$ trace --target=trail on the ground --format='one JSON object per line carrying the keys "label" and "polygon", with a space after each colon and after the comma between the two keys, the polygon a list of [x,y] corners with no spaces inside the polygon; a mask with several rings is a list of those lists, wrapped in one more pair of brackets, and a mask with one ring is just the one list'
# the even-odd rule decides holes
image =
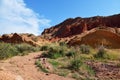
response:
{"label": "trail on the ground", "polygon": [[46,75],[46,73],[44,73],[38,70],[38,69],[35,64],[36,58],[37,57],[42,54],[40,53],[42,52],[38,52],[34,53],[30,53],[29,55],[23,56],[16,56],[12,58],[5,60],[0,61],[0,80],[72,80],[74,79],[67,78],[53,74]]}

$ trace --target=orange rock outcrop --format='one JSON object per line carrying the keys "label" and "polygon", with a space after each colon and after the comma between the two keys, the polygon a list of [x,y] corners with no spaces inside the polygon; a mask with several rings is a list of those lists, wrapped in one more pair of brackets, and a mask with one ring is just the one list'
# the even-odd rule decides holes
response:
{"label": "orange rock outcrop", "polygon": [[[42,34],[43,35],[49,36],[53,38],[54,37],[62,38],[72,36],[78,34],[80,34],[86,31],[88,31],[94,28],[99,27],[103,28],[105,27],[109,27],[114,28],[114,30],[118,28],[120,28],[120,14],[116,14],[118,15],[106,16],[108,17],[98,16],[87,18],[83,18],[79,17],[75,18],[70,18],[57,25],[50,28],[44,30]],[[120,30],[117,30],[117,33],[120,33]]]}

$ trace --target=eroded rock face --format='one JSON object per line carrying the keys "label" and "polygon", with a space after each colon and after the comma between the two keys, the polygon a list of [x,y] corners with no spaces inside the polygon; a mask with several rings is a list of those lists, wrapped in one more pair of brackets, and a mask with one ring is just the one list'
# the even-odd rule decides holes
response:
{"label": "eroded rock face", "polygon": [[31,45],[35,45],[34,46],[36,45],[35,41],[32,40],[32,37],[29,37],[30,34],[19,34],[15,33],[13,34],[5,34],[1,36],[0,41],[2,41],[8,43],[27,43]]}
{"label": "eroded rock face", "polygon": [[[43,33],[42,34],[42,35],[46,35],[48,36],[62,38],[72,36],[78,34],[80,34],[86,31],[88,31],[94,28],[98,27],[102,27],[102,28],[106,27],[110,27],[114,29],[110,31],[114,31],[113,32],[117,31],[115,32],[120,33],[120,30],[116,28],[120,28],[120,14],[117,15],[108,16],[106,17],[98,16],[87,18],[79,18],[81,17],[74,18],[70,18],[57,25],[52,27],[48,29],[45,29]],[[114,30],[115,28],[115,31]]]}
{"label": "eroded rock face", "polygon": [[1,36],[0,35],[0,40],[1,42],[10,43],[20,44],[21,43],[25,43],[35,46],[39,46],[43,45],[47,43],[49,43],[49,41],[45,39],[40,36],[35,36],[34,34],[24,33],[19,34],[17,33],[13,33],[11,34],[5,34]]}
{"label": "eroded rock face", "polygon": [[116,48],[114,49],[120,48],[120,44],[119,46],[120,40],[120,35],[114,33],[104,29],[100,30],[96,30],[88,32],[89,33],[85,35],[81,37],[82,36],[79,36],[70,40],[68,44],[72,46],[84,44],[89,45],[95,48],[100,46],[101,45],[105,46],[107,48]]}

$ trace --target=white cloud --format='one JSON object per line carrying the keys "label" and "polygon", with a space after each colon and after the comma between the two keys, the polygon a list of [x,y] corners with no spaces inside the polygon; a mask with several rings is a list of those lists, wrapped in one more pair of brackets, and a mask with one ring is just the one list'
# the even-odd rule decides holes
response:
{"label": "white cloud", "polygon": [[40,17],[40,15],[36,13],[31,9],[26,7],[26,5],[23,0],[0,0],[0,34],[9,33],[15,33],[13,32],[22,33],[27,33],[40,34],[43,29],[43,27],[50,26],[50,20],[43,18],[45,17]]}

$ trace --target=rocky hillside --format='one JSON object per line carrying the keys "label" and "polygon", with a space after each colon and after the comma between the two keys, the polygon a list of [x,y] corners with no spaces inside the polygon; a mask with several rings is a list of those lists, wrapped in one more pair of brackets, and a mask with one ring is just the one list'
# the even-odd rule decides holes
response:
{"label": "rocky hillside", "polygon": [[16,43],[14,44],[19,43],[17,44],[21,43],[25,43],[35,46],[39,45],[44,44],[43,42],[47,43],[46,42],[48,41],[38,36],[36,36],[32,34],[25,33],[23,34],[13,33],[11,34],[5,34],[0,37],[0,41],[2,42],[11,43]]}
{"label": "rocky hillside", "polygon": [[[0,41],[6,42],[9,43],[27,43],[35,46],[38,45],[44,44],[50,41],[48,41],[48,40],[53,41],[64,41],[68,43],[70,45],[76,45],[85,44],[89,45],[93,47],[98,47],[96,46],[102,45],[107,46],[109,48],[120,48],[120,44],[119,46],[120,40],[120,14],[116,14],[118,15],[106,16],[107,17],[99,16],[98,16],[86,18],[76,17],[78,18],[70,18],[57,25],[50,28],[46,29],[43,31],[41,36],[36,36],[32,34],[16,34],[18,33],[11,34],[7,34],[3,35],[0,37]],[[44,39],[48,39],[46,40]]]}
{"label": "rocky hillside", "polygon": [[120,14],[116,14],[118,15],[106,16],[107,17],[99,16],[98,16],[86,18],[76,17],[78,18],[70,18],[57,25],[47,29],[46,28],[42,34],[42,36],[46,38],[51,40],[52,41],[64,41],[68,43],[70,45],[79,45],[84,44],[89,45],[93,47],[97,47],[101,45],[103,45],[107,47],[108,48],[120,48],[120,44],[119,46],[120,40]]}
{"label": "rocky hillside", "polygon": [[106,16],[107,17],[102,16],[98,16],[86,18],[83,18],[79,17],[66,19],[66,20],[59,24],[50,28],[44,30],[42,34],[43,35],[45,36],[43,37],[50,38],[56,37],[60,38],[69,37],[77,34],[81,34],[82,33],[90,30],[97,27],[103,28],[106,27],[111,27],[113,32],[118,33],[119,35],[120,31],[120,14],[116,14],[118,15]]}
{"label": "rocky hillside", "polygon": [[116,48],[114,49],[119,48],[120,48],[120,44],[119,46],[120,40],[120,35],[114,33],[109,31],[110,30],[102,29],[97,29],[99,30],[95,29],[93,29],[83,34],[79,35],[76,36],[70,39],[68,44],[73,46],[74,45],[79,45],[84,44],[89,45],[95,48],[100,46],[103,45],[107,48]]}

